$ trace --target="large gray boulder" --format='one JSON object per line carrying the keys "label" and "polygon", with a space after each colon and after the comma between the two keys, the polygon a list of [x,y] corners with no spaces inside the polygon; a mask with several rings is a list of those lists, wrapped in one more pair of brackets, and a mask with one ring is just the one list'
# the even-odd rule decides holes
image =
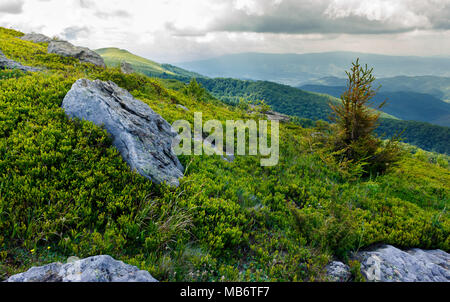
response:
{"label": "large gray boulder", "polygon": [[101,255],[74,261],[65,264],[59,263],[53,263],[39,267],[34,267],[27,271],[10,277],[6,282],[159,282],[151,276],[149,272],[141,270],[134,266],[128,265],[109,256],[105,255]]}
{"label": "large gray boulder", "polygon": [[36,72],[40,70],[40,69],[23,65],[13,60],[9,59],[5,56],[1,50],[0,51],[0,70],[3,69],[17,69],[26,72]]}
{"label": "large gray boulder", "polygon": [[27,34],[23,35],[25,36],[20,37],[20,39],[36,43],[48,43],[52,41],[53,40],[49,37],[42,34],[36,33],[31,33]]}
{"label": "large gray boulder", "polygon": [[71,89],[64,98],[62,106],[68,116],[90,121],[97,125],[103,125],[107,131],[112,137],[114,145],[131,168],[156,183],[166,182],[170,185],[179,186],[179,180],[183,175],[184,169],[172,149],[172,141],[176,135],[170,124],[143,102],[134,98],[129,92],[119,87],[114,82],[105,82],[98,80],[92,81],[85,79],[80,79],[74,83]]}
{"label": "large gray boulder", "polygon": [[442,250],[428,250],[414,249],[403,251],[392,246],[388,245],[383,245],[370,251],[363,251],[356,254],[355,258],[361,262],[361,272],[368,281],[395,282],[446,282],[450,281],[450,255]]}
{"label": "large gray boulder", "polygon": [[98,66],[102,67],[106,67],[103,59],[100,55],[93,51],[88,48],[75,46],[67,41],[51,40],[48,46],[48,53],[52,53],[67,57],[73,57],[80,60],[82,62],[91,63]]}

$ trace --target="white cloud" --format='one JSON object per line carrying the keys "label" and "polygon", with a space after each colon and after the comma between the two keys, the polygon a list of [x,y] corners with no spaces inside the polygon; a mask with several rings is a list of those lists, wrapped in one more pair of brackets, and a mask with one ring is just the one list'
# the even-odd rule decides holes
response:
{"label": "white cloud", "polygon": [[0,15],[1,13],[12,14],[20,14],[23,10],[23,8],[24,0],[0,0]]}
{"label": "white cloud", "polygon": [[0,0],[0,25],[14,28],[27,32],[40,32],[50,36],[59,36],[79,45],[95,48],[115,46],[129,50],[152,59],[164,62],[185,61],[229,53],[252,51],[265,52],[309,52],[343,50],[382,53],[411,54],[449,54],[450,0],[255,0],[91,0]]}

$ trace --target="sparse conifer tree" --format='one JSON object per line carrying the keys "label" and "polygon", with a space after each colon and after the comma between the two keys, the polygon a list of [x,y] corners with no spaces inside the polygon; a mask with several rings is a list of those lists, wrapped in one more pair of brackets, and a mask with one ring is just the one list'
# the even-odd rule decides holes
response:
{"label": "sparse conifer tree", "polygon": [[[374,135],[374,131],[379,125],[378,121],[381,113],[370,107],[372,98],[376,95],[377,90],[372,87],[376,77],[372,76],[373,68],[369,69],[368,66],[362,67],[358,59],[352,65],[350,72],[346,72],[348,79],[347,90],[341,95],[341,104],[329,104],[335,114],[331,118],[337,125],[337,133],[334,145],[335,150],[341,156],[348,160],[362,164],[366,173],[381,173],[385,171],[389,165],[395,162],[399,155],[399,149],[397,146],[397,139],[389,140],[386,145],[378,138]],[[383,102],[375,109],[380,109],[386,104]]]}

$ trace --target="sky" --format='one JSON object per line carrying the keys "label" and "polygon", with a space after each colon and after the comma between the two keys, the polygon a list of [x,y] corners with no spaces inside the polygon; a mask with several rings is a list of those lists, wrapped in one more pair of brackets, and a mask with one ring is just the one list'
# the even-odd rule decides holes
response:
{"label": "sky", "polygon": [[300,53],[338,51],[349,51],[395,55],[450,56],[450,0],[150,0],[0,0],[0,26],[16,29],[25,32],[36,32],[65,39],[77,45],[84,46],[94,49],[106,47],[119,47],[161,63],[175,63],[203,59],[228,54],[247,52],[280,53]]}

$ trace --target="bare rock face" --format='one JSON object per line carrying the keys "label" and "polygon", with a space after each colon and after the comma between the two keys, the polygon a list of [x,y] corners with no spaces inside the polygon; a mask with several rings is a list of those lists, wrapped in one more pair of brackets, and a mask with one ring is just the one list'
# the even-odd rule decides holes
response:
{"label": "bare rock face", "polygon": [[40,69],[23,65],[13,60],[9,59],[5,56],[1,50],[0,51],[0,69],[17,69],[26,72],[36,72],[40,70]]}
{"label": "bare rock face", "polygon": [[52,53],[67,57],[73,57],[78,59],[82,62],[89,63],[102,67],[106,67],[103,59],[100,55],[93,51],[87,48],[75,46],[69,42],[65,41],[51,40],[48,46],[48,53]]}
{"label": "bare rock face", "polygon": [[180,177],[182,179],[184,169],[172,149],[172,140],[178,135],[172,130],[172,126],[146,104],[136,99],[127,91],[119,87],[114,82],[92,81],[85,79],[80,79],[74,83],[71,89],[64,98],[62,106],[68,116],[90,121],[99,126],[103,125],[107,131],[112,137],[114,145],[131,168],[156,183],[165,182],[170,185],[178,186]]}
{"label": "bare rock face", "polygon": [[291,119],[291,117],[274,111],[266,111],[268,112],[263,112],[265,113],[268,120],[271,120],[283,122],[289,122]]}
{"label": "bare rock face", "polygon": [[414,249],[403,251],[392,246],[388,245],[383,245],[371,251],[364,251],[357,253],[355,258],[361,262],[361,272],[368,281],[383,282],[450,282],[450,254],[440,250],[428,250]]}
{"label": "bare rock face", "polygon": [[30,33],[20,37],[20,39],[36,43],[48,43],[52,41],[53,40],[49,37],[42,34],[36,33]]}
{"label": "bare rock face", "polygon": [[132,65],[127,62],[123,61],[125,62],[121,62],[120,68],[121,68],[122,73],[126,74],[130,74],[134,73],[134,69],[133,69]]}
{"label": "bare rock face", "polygon": [[134,266],[128,265],[109,256],[105,255],[101,255],[73,261],[65,264],[59,263],[53,263],[39,267],[34,267],[26,272],[11,276],[6,282],[159,282],[151,276],[149,272],[141,270]]}

